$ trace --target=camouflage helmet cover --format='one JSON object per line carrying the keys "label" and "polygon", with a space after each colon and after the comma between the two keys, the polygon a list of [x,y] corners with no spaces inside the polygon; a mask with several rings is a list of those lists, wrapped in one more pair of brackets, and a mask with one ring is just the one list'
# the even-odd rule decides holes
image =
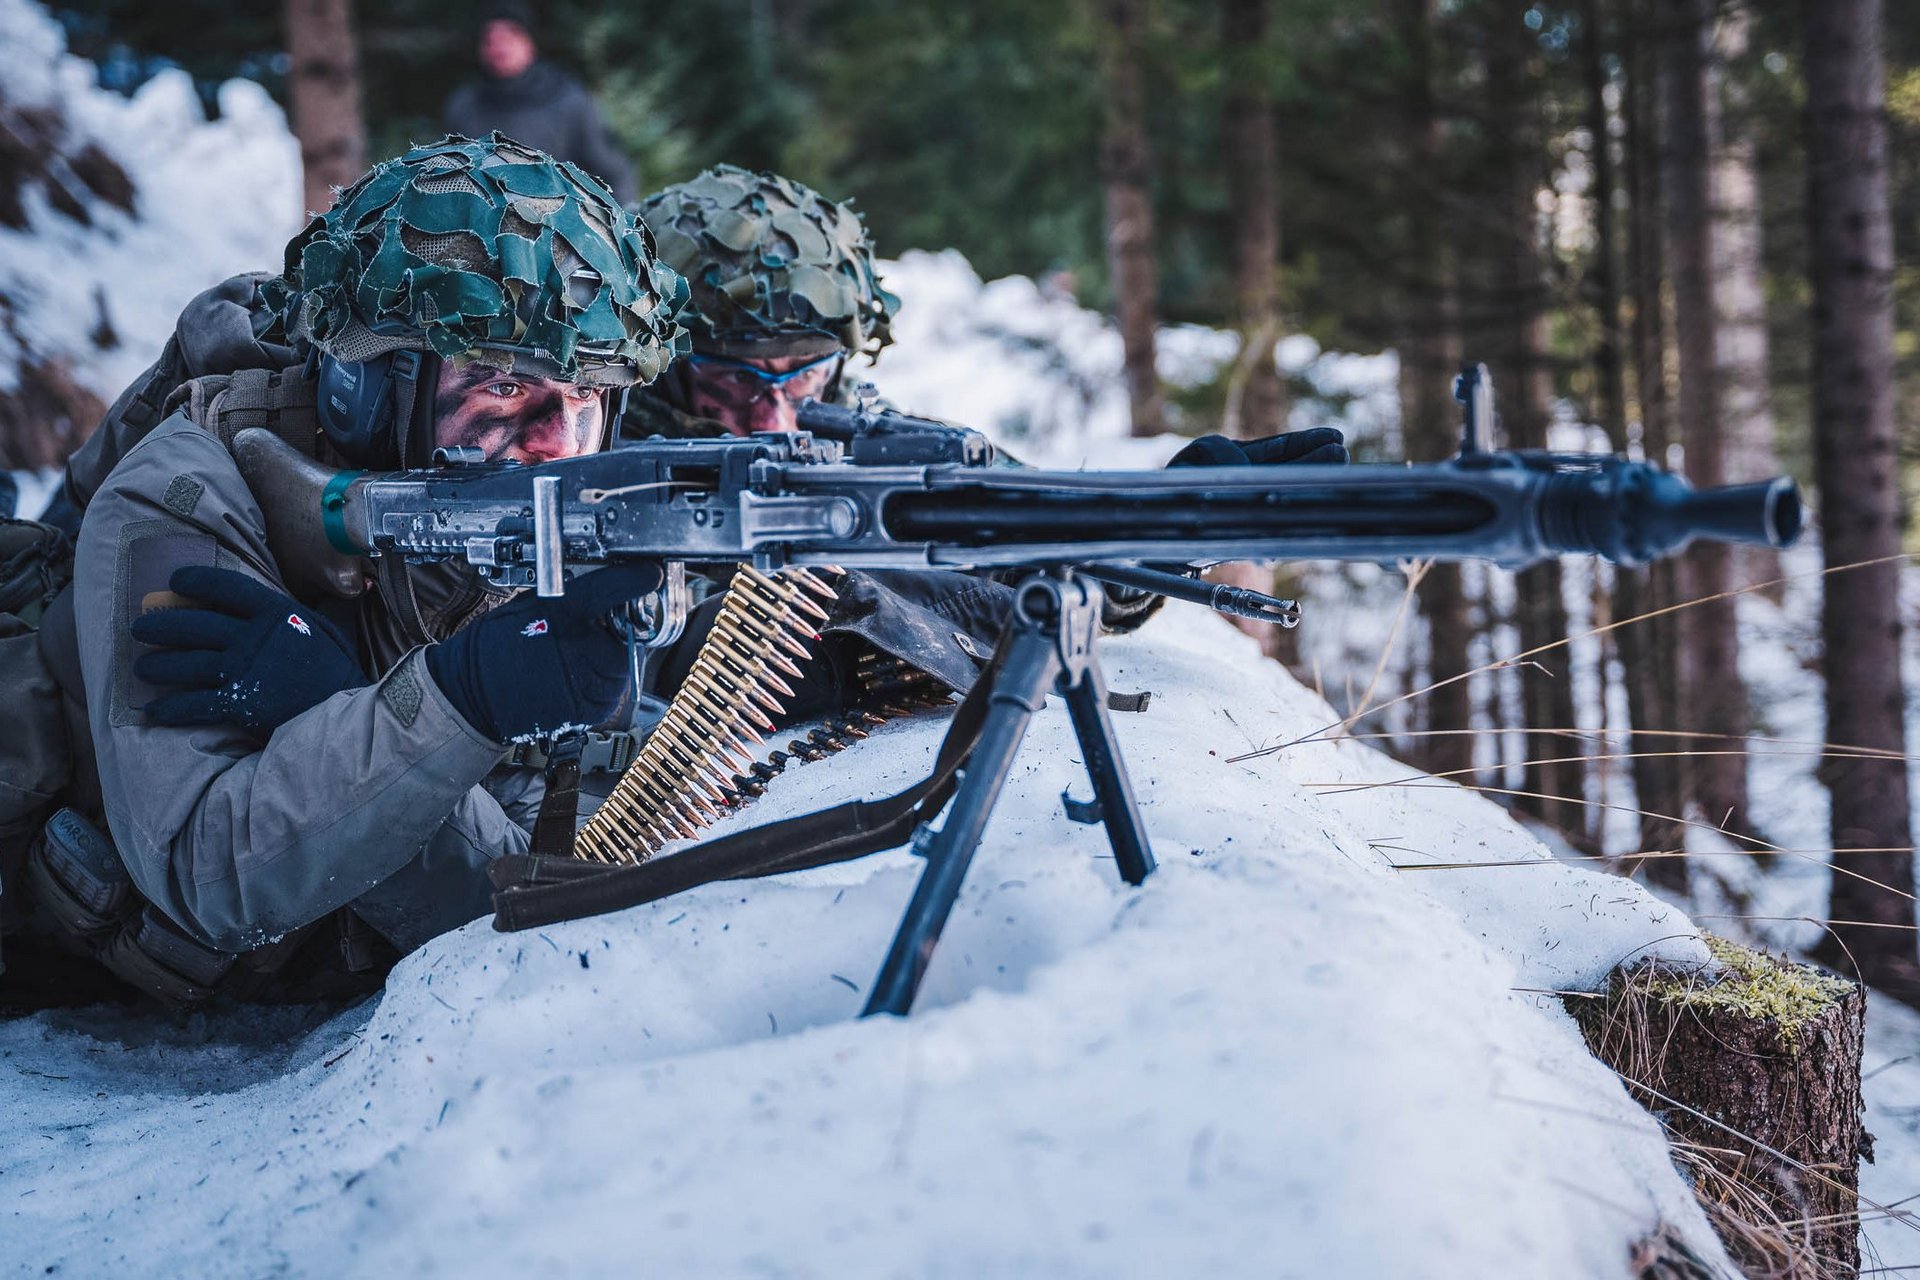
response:
{"label": "camouflage helmet cover", "polygon": [[667,187],[636,207],[657,238],[661,259],[689,280],[693,307],[684,317],[697,347],[714,354],[737,356],[823,353],[840,348],[873,355],[890,342],[889,324],[899,300],[881,287],[875,272],[873,248],[862,220],[849,203],[830,201],[805,185],[770,173],[721,164],[686,182]]}
{"label": "camouflage helmet cover", "polygon": [[600,386],[650,382],[688,345],[676,315],[688,297],[685,280],[659,262],[649,230],[621,208],[609,189],[577,168],[496,133],[481,141],[452,136],[378,165],[345,190],[288,245],[284,275],[267,286],[268,300],[282,310],[288,331],[342,361],[361,361],[402,348],[429,350],[448,360],[476,359],[509,370]]}

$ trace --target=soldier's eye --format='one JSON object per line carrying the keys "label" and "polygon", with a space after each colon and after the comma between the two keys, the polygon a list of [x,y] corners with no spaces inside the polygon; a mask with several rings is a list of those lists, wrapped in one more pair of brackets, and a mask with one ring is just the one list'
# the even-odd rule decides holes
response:
{"label": "soldier's eye", "polygon": [[510,398],[520,394],[522,389],[517,383],[505,381],[498,381],[487,385],[485,389],[488,394],[503,398]]}

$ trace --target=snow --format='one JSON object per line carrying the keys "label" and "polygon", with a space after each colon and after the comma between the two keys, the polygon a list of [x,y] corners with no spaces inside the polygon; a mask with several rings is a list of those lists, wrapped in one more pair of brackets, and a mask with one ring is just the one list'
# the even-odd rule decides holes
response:
{"label": "snow", "polygon": [[[1161,867],[1141,890],[1120,884],[1100,830],[1067,822],[1057,796],[1086,790],[1066,718],[1056,705],[1037,718],[911,1019],[854,1017],[917,871],[905,852],[763,884],[715,886],[614,916],[507,936],[476,922],[404,961],[382,998],[309,1031],[287,1012],[198,1016],[190,1026],[97,1010],[0,1024],[1,1257],[27,1271],[223,1274],[644,1269],[659,1274],[1625,1275],[1626,1244],[1666,1219],[1712,1257],[1716,1249],[1651,1120],[1589,1055],[1551,988],[1590,988],[1633,955],[1698,963],[1705,953],[1683,917],[1627,882],[1564,864],[1414,874],[1389,863],[1545,859],[1544,850],[1489,803],[1457,788],[1324,791],[1405,777],[1406,769],[1360,744],[1321,742],[1234,765],[1225,756],[1329,723],[1331,712],[1217,618],[1177,605],[1140,635],[1107,646],[1113,686],[1154,693],[1146,714],[1115,716]],[[756,822],[908,783],[928,767],[943,721],[898,722],[828,763],[790,771],[739,822]]]}
{"label": "snow", "polygon": [[[163,71],[129,99],[96,88],[92,64],[66,54],[60,29],[42,9],[26,0],[0,0],[0,97],[11,109],[40,108],[57,112],[67,125],[66,152],[95,141],[119,163],[136,187],[136,217],[88,196],[89,227],[51,210],[38,186],[27,189],[28,229],[0,228],[0,293],[11,306],[28,351],[64,356],[79,381],[109,402],[156,357],[181,308],[193,295],[234,272],[277,268],[284,245],[302,218],[299,152],[280,109],[257,83],[234,79],[220,88],[220,119],[207,122],[186,72]],[[0,391],[14,386],[20,345],[0,327]],[[98,347],[91,336],[103,316],[122,339],[118,346]]]}
{"label": "snow", "polygon": [[[1142,439],[1131,437],[1119,333],[1106,318],[1023,276],[983,282],[957,250],[913,251],[879,265],[884,285],[903,299],[892,329],[897,343],[882,353],[875,366],[854,368],[901,408],[976,427],[1032,465],[1054,467],[1157,467],[1208,424],[1180,422],[1177,405],[1168,408],[1175,426],[1190,429]],[[1367,355],[1321,351],[1311,338],[1292,334],[1276,345],[1275,360],[1281,370],[1314,390],[1292,407],[1291,429],[1339,424],[1353,437],[1379,439],[1398,428],[1397,358],[1390,352]],[[1238,355],[1238,335],[1193,325],[1168,325],[1157,333],[1157,369],[1169,386],[1188,387],[1210,382]]]}
{"label": "snow", "polygon": [[[512,936],[476,922],[407,958],[380,997],[348,1010],[231,1009],[179,1019],[103,1007],[0,1022],[0,1274],[642,1273],[720,1275],[1624,1276],[1628,1245],[1664,1220],[1732,1275],[1648,1115],[1586,1051],[1556,992],[1594,990],[1615,965],[1646,956],[1699,964],[1706,953],[1688,917],[1629,882],[1562,860],[1473,791],[1426,778],[1355,740],[1306,742],[1234,764],[1227,757],[1309,736],[1339,717],[1217,617],[1179,605],[1105,651],[1113,687],[1153,692],[1147,713],[1114,717],[1161,867],[1140,890],[1119,883],[1101,831],[1066,821],[1059,793],[1086,794],[1075,745],[1057,705],[1037,718],[911,1019],[855,1017],[919,868],[904,851],[765,883],[712,887],[618,915]],[[63,355],[108,400],[158,353],[181,303],[227,273],[273,267],[299,216],[298,154],[277,109],[254,85],[226,85],[219,123],[202,121],[184,77],[160,76],[131,101],[99,92],[39,8],[0,0],[0,97],[63,111],[75,140],[98,139],[135,178],[138,216],[102,209],[86,230],[34,203],[30,234],[0,233],[0,284],[35,352]],[[905,254],[883,273],[906,303],[875,380],[901,406],[979,427],[1034,464],[1159,466],[1185,437],[1129,438],[1117,335],[1104,319],[1024,278],[985,282],[953,251]],[[1335,695],[1391,653],[1376,703],[1411,685],[1420,655],[1391,625],[1405,584],[1379,567],[1310,568],[1305,648]],[[1920,1188],[1920,1017],[1872,1002],[1868,1093],[1881,1154],[1864,1187],[1884,1204]],[[1340,424],[1386,457],[1398,450],[1395,356],[1331,352],[1290,334],[1274,358],[1308,388],[1290,425]],[[924,773],[945,724],[927,717],[888,726],[841,756],[785,774],[738,824],[901,788]],[[1804,592],[1742,615],[1782,638],[1747,674],[1780,737],[1819,737]],[[1794,842],[1825,844],[1809,758],[1757,759],[1756,792]],[[1238,351],[1234,335],[1180,326],[1162,331],[1161,374],[1180,386],[1211,380]],[[1920,1260],[1911,1228],[1883,1218],[1865,1232],[1887,1262]],[[121,345],[92,346],[94,286],[103,289]],[[1781,915],[1817,900],[1817,866],[1784,888]],[[22,353],[0,344],[0,388]],[[1489,658],[1511,637],[1489,628]]]}

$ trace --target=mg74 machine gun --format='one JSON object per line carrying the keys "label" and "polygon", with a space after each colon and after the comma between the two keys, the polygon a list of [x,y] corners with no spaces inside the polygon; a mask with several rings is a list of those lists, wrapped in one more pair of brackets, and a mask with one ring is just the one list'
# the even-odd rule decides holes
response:
{"label": "mg74 machine gun", "polygon": [[[995,654],[956,713],[932,776],[902,794],[765,825],[632,865],[540,856],[502,858],[495,866],[497,928],[520,929],[651,901],[705,882],[797,870],[909,843],[927,863],[864,1011],[906,1014],[1027,727],[1051,691],[1062,695],[1086,759],[1094,798],[1065,801],[1072,819],[1104,823],[1123,879],[1140,885],[1155,863],[1112,732],[1097,651],[1102,580],[1167,592],[1287,626],[1291,603],[1198,581],[1179,572],[1221,561],[1486,559],[1511,569],[1567,553],[1641,565],[1698,537],[1783,548],[1799,533],[1799,496],[1791,479],[1701,491],[1649,464],[1609,455],[1489,450],[1493,405],[1484,366],[1473,366],[1456,383],[1466,418],[1459,454],[1440,464],[1191,468],[1148,472],[1034,470],[994,465],[993,448],[976,432],[894,413],[811,404],[799,411],[803,432],[717,440],[652,440],[600,454],[531,466],[496,464],[449,449],[432,469],[388,474],[327,471],[260,429],[239,433],[234,451],[269,520],[269,538],[294,590],[364,590],[367,557],[463,558],[493,583],[560,595],[570,575],[619,560],[748,564],[777,596],[776,574],[818,568],[1028,568]],[[631,643],[659,645],[677,637],[688,606],[683,577],[675,571],[654,599],[636,603]]]}

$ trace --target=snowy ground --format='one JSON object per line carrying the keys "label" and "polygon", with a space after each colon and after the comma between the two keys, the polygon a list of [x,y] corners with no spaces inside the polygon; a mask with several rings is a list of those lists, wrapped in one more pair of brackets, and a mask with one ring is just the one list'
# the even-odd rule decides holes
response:
{"label": "snowy ground", "polygon": [[[1064,716],[1040,718],[912,1020],[854,1019],[916,866],[904,853],[750,888],[713,889],[599,921],[505,937],[478,923],[411,956],[379,999],[326,1021],[300,1010],[168,1019],[91,1010],[0,1024],[0,1273],[29,1275],[593,1271],[734,1275],[1624,1275],[1627,1244],[1663,1217],[1718,1256],[1649,1118],[1588,1055],[1551,990],[1591,987],[1624,959],[1702,954],[1686,917],[1623,881],[1554,861],[1463,871],[1395,870],[1392,865],[1542,858],[1543,849],[1492,805],[1456,787],[1372,787],[1409,771],[1362,746],[1318,744],[1235,766],[1224,757],[1327,724],[1330,711],[1215,618],[1178,608],[1109,652],[1115,687],[1152,689],[1151,711],[1118,720],[1162,868],[1142,891],[1118,885],[1098,830],[1064,822],[1057,794],[1079,779]],[[273,266],[298,217],[297,153],[276,108],[252,85],[227,86],[221,123],[199,121],[184,80],[162,76],[129,102],[97,92],[39,9],[0,0],[0,97],[63,110],[77,137],[101,139],[137,181],[139,217],[103,210],[85,231],[34,205],[32,235],[0,232],[0,284],[40,354],[61,353],[104,399],[154,357],[184,299],[226,273]],[[1181,438],[1127,439],[1118,336],[1103,319],[1023,278],[982,282],[959,254],[907,254],[885,270],[905,309],[874,379],[902,406],[981,427],[1031,462],[1158,466]],[[1376,702],[1405,688],[1419,660],[1392,631],[1400,584],[1362,566],[1314,573],[1305,639],[1337,701],[1391,650]],[[1867,1091],[1881,1150],[1865,1190],[1885,1204],[1920,1189],[1920,1018],[1873,1005]],[[1318,394],[1295,405],[1294,427],[1334,420],[1395,456],[1394,356],[1325,353],[1295,336],[1278,358]],[[922,772],[942,726],[929,721],[891,727],[847,754],[782,779],[746,822],[898,786]],[[1812,618],[1804,591],[1749,613],[1753,682],[1777,736],[1818,737],[1817,689],[1801,670]],[[1824,801],[1804,756],[1756,762],[1763,821],[1797,848],[1824,844]],[[1181,327],[1162,333],[1162,374],[1176,385],[1203,382],[1235,354],[1232,335]],[[1766,913],[1818,912],[1819,866],[1767,886]],[[1920,1234],[1883,1219],[1866,1228],[1886,1263],[1920,1263]],[[93,286],[100,285],[119,344],[94,344]],[[19,354],[0,345],[0,388]]]}
{"label": "snowy ground", "polygon": [[[854,1018],[916,870],[905,853],[753,887],[719,886],[611,917],[514,936],[471,925],[409,958],[379,1000],[313,1029],[291,1014],[197,1019],[188,1026],[93,1012],[0,1025],[0,1257],[23,1274],[468,1273],[637,1271],[665,1275],[1624,1275],[1627,1243],[1664,1217],[1710,1254],[1715,1248],[1650,1119],[1590,1056],[1550,989],[1590,986],[1633,955],[1701,956],[1686,919],[1625,882],[1560,864],[1467,877],[1391,870],[1390,864],[1545,856],[1493,806],[1461,790],[1317,792],[1405,773],[1367,747],[1321,744],[1234,766],[1226,755],[1327,722],[1330,712],[1219,620],[1182,608],[1108,650],[1114,686],[1154,692],[1148,713],[1117,718],[1161,866],[1140,891],[1119,884],[1099,830],[1066,822],[1058,793],[1082,782],[1064,714],[1039,717],[911,1020]],[[838,758],[788,774],[742,822],[893,788],[924,770],[943,725],[932,718],[887,729]]]}
{"label": "snowy ground", "polygon": [[[25,0],[0,0],[0,100],[8,109],[49,111],[65,120],[68,151],[96,141],[113,156],[135,185],[133,217],[73,187],[89,212],[90,226],[54,211],[37,185],[26,188],[27,229],[0,228],[0,287],[19,337],[0,329],[0,391],[13,387],[21,343],[33,354],[64,358],[77,379],[109,403],[157,354],[181,307],[194,295],[233,272],[278,267],[282,246],[302,221],[299,153],[281,112],[261,86],[235,79],[220,90],[221,120],[206,121],[189,77],[182,71],[162,72],[129,99],[96,88],[92,64],[66,54],[60,30],[43,9]],[[103,324],[115,340],[102,344]]]}

